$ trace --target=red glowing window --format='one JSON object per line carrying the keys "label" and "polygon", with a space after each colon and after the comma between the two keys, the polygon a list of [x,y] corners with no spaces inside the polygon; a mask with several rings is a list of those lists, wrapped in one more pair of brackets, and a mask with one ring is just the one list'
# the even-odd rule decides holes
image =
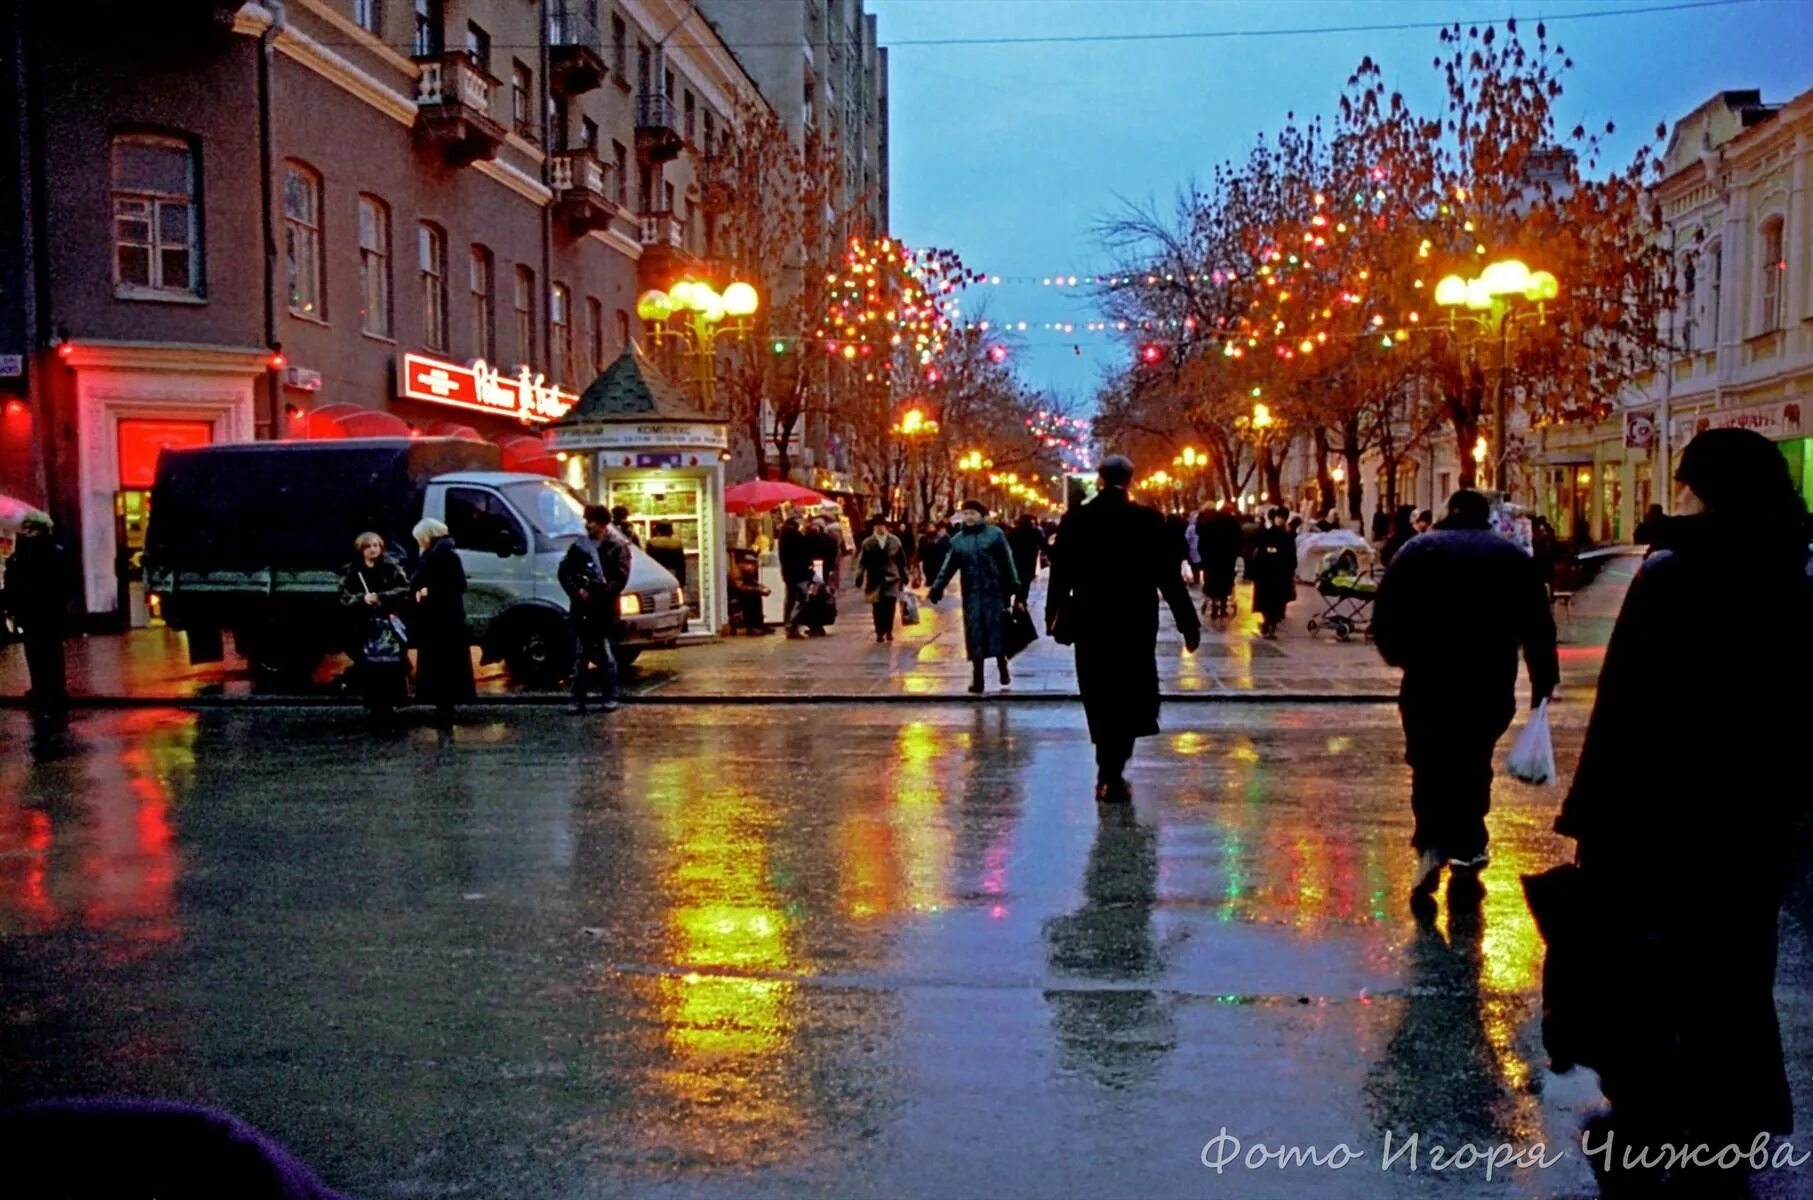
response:
{"label": "red glowing window", "polygon": [[120,488],[150,488],[154,481],[158,456],[164,448],[186,448],[211,444],[213,431],[212,424],[206,421],[182,421],[126,418],[117,422]]}

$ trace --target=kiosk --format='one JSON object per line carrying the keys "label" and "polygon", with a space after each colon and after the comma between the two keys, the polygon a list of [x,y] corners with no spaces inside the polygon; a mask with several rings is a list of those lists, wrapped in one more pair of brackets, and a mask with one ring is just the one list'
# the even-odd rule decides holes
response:
{"label": "kiosk", "polygon": [[728,624],[727,582],[728,560],[725,541],[723,495],[728,426],[701,412],[632,345],[586,389],[570,411],[547,427],[543,438],[562,464],[562,478],[591,502],[629,509],[629,521],[646,546],[657,523],[670,525],[685,550],[684,588],[692,615],[687,632],[694,637],[713,637]]}

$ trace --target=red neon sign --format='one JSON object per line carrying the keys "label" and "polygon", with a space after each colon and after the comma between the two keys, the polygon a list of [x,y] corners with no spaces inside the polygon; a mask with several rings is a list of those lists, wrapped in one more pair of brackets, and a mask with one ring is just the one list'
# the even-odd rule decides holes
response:
{"label": "red neon sign", "polygon": [[400,358],[398,375],[399,393],[403,398],[517,419],[528,424],[546,423],[562,417],[578,400],[577,395],[546,383],[544,376],[533,375],[525,365],[513,379],[478,359],[469,368],[407,352]]}

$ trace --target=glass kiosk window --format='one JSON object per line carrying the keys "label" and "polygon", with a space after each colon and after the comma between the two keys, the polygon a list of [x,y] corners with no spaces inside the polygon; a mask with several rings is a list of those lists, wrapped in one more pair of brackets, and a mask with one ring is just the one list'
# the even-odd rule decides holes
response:
{"label": "glass kiosk window", "polygon": [[670,523],[685,552],[685,576],[681,581],[692,617],[700,616],[702,595],[700,561],[702,528],[703,481],[691,478],[670,479],[612,479],[609,484],[608,504],[612,507],[623,504],[630,512],[629,522],[646,548],[653,534],[652,527],[657,522]]}

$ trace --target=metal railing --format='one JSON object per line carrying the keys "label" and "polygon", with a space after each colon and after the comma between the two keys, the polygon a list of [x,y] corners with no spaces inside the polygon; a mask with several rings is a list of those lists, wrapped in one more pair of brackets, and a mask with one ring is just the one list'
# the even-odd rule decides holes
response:
{"label": "metal railing", "polygon": [[549,9],[549,42],[551,47],[573,47],[590,50],[603,61],[604,57],[603,40],[598,25],[598,6],[596,0],[569,0],[563,4],[557,0]]}
{"label": "metal railing", "polygon": [[675,105],[671,98],[660,92],[643,92],[637,96],[636,113],[636,124],[638,128],[656,128],[677,129]]}

